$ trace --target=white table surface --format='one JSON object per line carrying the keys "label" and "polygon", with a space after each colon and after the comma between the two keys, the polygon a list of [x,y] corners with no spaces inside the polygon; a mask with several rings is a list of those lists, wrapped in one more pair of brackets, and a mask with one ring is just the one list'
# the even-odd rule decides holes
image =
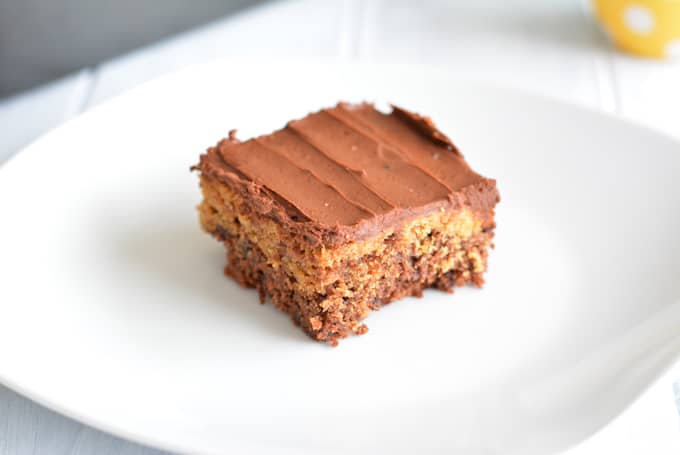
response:
{"label": "white table surface", "polygon": [[[288,0],[262,5],[95,67],[89,68],[27,93],[0,102],[0,163],[43,133],[115,95],[159,75],[195,63],[232,56],[313,58],[424,63],[449,67],[467,77],[499,82],[613,113],[680,137],[680,62],[655,62],[617,54],[595,27],[586,7],[580,0],[432,0],[416,2],[407,0]],[[147,455],[160,452],[106,434],[56,414],[0,385],[0,455],[49,454],[132,454]],[[680,452],[680,423],[677,406],[680,390],[672,384],[680,378],[680,363],[658,381],[615,421],[580,445],[568,451],[569,455],[592,455],[601,453],[676,455]]]}

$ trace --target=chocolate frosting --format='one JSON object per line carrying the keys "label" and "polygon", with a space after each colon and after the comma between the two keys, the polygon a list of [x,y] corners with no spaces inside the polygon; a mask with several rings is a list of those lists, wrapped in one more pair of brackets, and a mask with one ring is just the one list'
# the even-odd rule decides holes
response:
{"label": "chocolate frosting", "polygon": [[373,235],[403,220],[444,208],[466,206],[487,216],[499,199],[494,180],[484,178],[472,171],[450,139],[438,130],[430,119],[395,106],[390,114],[383,114],[367,103],[355,105],[340,102],[336,107],[322,110],[299,120],[291,121],[283,129],[267,135],[240,142],[234,132],[202,155],[197,169],[207,176],[224,182],[248,200],[257,211],[298,230],[311,241],[332,244]]}

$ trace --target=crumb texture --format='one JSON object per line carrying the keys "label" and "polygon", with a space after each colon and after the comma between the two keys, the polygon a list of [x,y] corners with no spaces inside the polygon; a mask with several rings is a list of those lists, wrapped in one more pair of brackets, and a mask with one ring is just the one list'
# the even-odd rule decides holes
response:
{"label": "crumb texture", "polygon": [[309,244],[267,217],[260,214],[228,186],[206,176],[201,176],[201,183],[204,199],[199,208],[201,226],[224,244],[228,253],[225,273],[244,286],[257,289],[262,303],[269,299],[279,309],[290,314],[292,320],[314,339],[334,343],[352,333],[362,334],[369,330],[362,321],[371,311],[405,296],[420,296],[423,290],[431,287],[446,291],[469,283],[481,287],[487,262],[487,253],[492,244],[494,223],[492,213],[485,217],[468,210],[447,211],[443,209],[413,219],[370,239],[348,242],[330,249]]}

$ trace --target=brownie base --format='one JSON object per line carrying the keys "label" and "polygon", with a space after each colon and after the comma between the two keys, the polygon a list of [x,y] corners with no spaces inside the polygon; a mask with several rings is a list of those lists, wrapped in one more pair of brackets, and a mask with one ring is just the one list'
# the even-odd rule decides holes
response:
{"label": "brownie base", "polygon": [[[483,286],[488,250],[492,247],[493,229],[484,230],[461,242],[452,242],[440,234],[434,233],[434,253],[413,256],[388,248],[381,258],[363,257],[353,261],[345,261],[342,265],[347,274],[346,282],[352,283],[353,262],[380,260],[381,276],[376,285],[358,292],[350,289],[351,296],[340,281],[326,287],[325,292],[301,293],[296,284],[295,279],[280,268],[276,269],[269,263],[265,254],[253,242],[229,234],[228,230],[218,226],[214,234],[224,243],[227,250],[227,263],[224,273],[243,286],[257,289],[262,304],[269,299],[277,308],[289,314],[294,323],[299,326],[312,338],[336,346],[339,340],[353,333],[360,335],[368,332],[368,327],[361,321],[373,310],[407,296],[421,297],[424,289],[433,288],[452,293],[454,287],[469,284],[479,287]],[[442,271],[442,265],[452,263],[453,267]]]}

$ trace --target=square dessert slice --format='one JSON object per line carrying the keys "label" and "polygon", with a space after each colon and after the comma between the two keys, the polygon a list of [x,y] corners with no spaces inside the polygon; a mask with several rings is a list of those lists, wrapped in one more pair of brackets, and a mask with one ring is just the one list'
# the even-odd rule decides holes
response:
{"label": "square dessert slice", "polygon": [[381,113],[369,104],[341,104],[290,122],[282,130],[242,142],[236,139],[234,131],[199,158],[200,183],[204,198],[198,208],[203,229],[225,244],[227,255],[225,273],[243,285],[256,288],[263,303],[268,296],[276,307],[288,313],[313,339],[333,343],[351,333],[363,334],[367,329],[362,321],[370,311],[404,296],[418,296],[429,286],[448,291],[467,282],[481,287],[494,228],[494,208],[499,199],[495,182],[472,171],[452,142],[429,119],[396,107],[389,114]]}

